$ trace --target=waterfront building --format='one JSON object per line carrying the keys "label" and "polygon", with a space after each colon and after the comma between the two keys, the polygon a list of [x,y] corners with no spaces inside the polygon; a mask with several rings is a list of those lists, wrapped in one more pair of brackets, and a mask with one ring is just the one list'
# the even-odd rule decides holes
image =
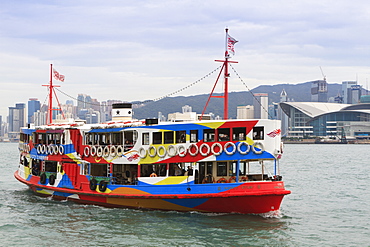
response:
{"label": "waterfront building", "polygon": [[40,100],[39,102],[37,98],[30,98],[28,102],[28,113],[27,117],[28,117],[27,123],[34,123],[34,113],[40,110]]}
{"label": "waterfront building", "polygon": [[327,102],[328,100],[328,89],[326,80],[324,79],[325,80],[320,80],[312,81],[311,84],[311,101],[314,102]]}
{"label": "waterfront building", "polygon": [[268,94],[266,93],[255,93],[253,98],[254,114],[254,118],[257,119],[268,119]]}
{"label": "waterfront building", "polygon": [[254,107],[252,105],[248,105],[246,106],[237,106],[237,119],[253,119],[254,117]]}

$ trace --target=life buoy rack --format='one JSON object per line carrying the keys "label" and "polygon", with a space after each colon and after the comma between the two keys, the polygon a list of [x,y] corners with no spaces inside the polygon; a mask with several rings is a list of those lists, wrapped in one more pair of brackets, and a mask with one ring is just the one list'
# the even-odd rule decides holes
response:
{"label": "life buoy rack", "polygon": [[97,149],[96,154],[98,157],[102,157],[103,153],[103,149],[102,146],[98,146]]}
{"label": "life buoy rack", "polygon": [[217,183],[227,183],[227,180],[225,178],[221,178],[217,180]]}
{"label": "life buoy rack", "polygon": [[147,155],[147,151],[142,147],[140,147],[138,151],[138,153],[141,159],[142,157],[142,159],[145,158]]}
{"label": "life buoy rack", "polygon": [[[236,149],[236,145],[232,142],[227,142],[224,146],[224,150],[227,155],[233,155],[235,153]],[[232,148],[231,152],[230,150],[229,152],[227,149],[230,145]]]}
{"label": "life buoy rack", "polygon": [[[157,150],[157,152],[158,156],[162,158],[166,156],[167,152],[166,148],[163,146],[159,146]],[[163,154],[161,154],[161,150],[163,150]]]}
{"label": "life buoy rack", "polygon": [[[252,146],[252,151],[256,154],[262,154],[263,151],[265,151],[264,148],[263,144],[260,142],[255,142]],[[256,150],[256,148],[259,148],[259,150]]]}
{"label": "life buoy rack", "polygon": [[[154,157],[156,156],[157,152],[156,148],[154,146],[150,146],[148,149],[148,155],[153,158]],[[151,151],[152,149],[153,151],[154,152]]]}
{"label": "life buoy rack", "polygon": [[[250,145],[248,143],[244,142],[240,142],[237,147],[238,152],[243,155],[248,154],[250,151]],[[242,146],[246,146],[246,150],[244,151],[242,151]]]}
{"label": "life buoy rack", "polygon": [[186,155],[187,151],[187,150],[184,145],[179,145],[177,150],[178,154],[180,157],[184,157]]}
{"label": "life buoy rack", "polygon": [[123,147],[120,145],[118,146],[117,146],[116,150],[117,156],[122,156],[124,151]]}
{"label": "life buoy rack", "polygon": [[[221,154],[223,150],[222,145],[220,143],[216,142],[217,143],[212,144],[211,149],[212,154],[217,156]],[[215,151],[215,147],[218,147],[219,149],[219,151],[217,152]]]}
{"label": "life buoy rack", "polygon": [[104,192],[105,192],[107,188],[108,182],[104,180],[101,180],[99,184],[99,191]]}
{"label": "life buoy rack", "polygon": [[[206,156],[209,155],[210,151],[210,148],[208,144],[204,143],[202,143],[199,148],[199,152],[202,156]],[[203,149],[206,148],[206,152],[203,152]]]}
{"label": "life buoy rack", "polygon": [[46,184],[47,177],[45,173],[42,173],[40,176],[40,183],[42,184]]}
{"label": "life buoy rack", "polygon": [[89,157],[90,153],[90,149],[87,145],[84,149],[84,155],[85,157]]}
{"label": "life buoy rack", "polygon": [[110,148],[110,153],[111,157],[115,157],[117,153],[117,149],[113,144]]}
{"label": "life buoy rack", "polygon": [[54,185],[55,183],[56,178],[55,175],[53,175],[53,174],[49,176],[49,183],[50,185]]}
{"label": "life buoy rack", "polygon": [[96,156],[97,152],[97,150],[96,146],[92,146],[91,149],[91,153],[90,151],[91,156]]}
{"label": "life buoy rack", "polygon": [[97,187],[97,180],[94,178],[93,177],[90,181],[90,190],[91,190],[95,191]]}
{"label": "life buoy rack", "polygon": [[[189,145],[188,149],[188,153],[192,156],[196,156],[198,153],[199,149],[197,145],[193,143]],[[194,146],[195,152],[191,152],[191,151]]]}
{"label": "life buoy rack", "polygon": [[229,178],[228,183],[231,183],[232,181],[236,182],[236,178],[237,177],[233,176]]}
{"label": "life buoy rack", "polygon": [[167,148],[167,152],[170,157],[172,157],[176,155],[177,153],[177,149],[175,145],[169,145]]}

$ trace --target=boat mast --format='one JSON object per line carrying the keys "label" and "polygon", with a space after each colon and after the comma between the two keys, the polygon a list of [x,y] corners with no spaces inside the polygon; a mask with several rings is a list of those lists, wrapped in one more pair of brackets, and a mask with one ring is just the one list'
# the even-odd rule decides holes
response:
{"label": "boat mast", "polygon": [[[200,118],[201,121],[210,100],[210,98],[223,98],[224,100],[224,115],[223,117],[226,121],[228,118],[228,79],[230,76],[228,69],[229,63],[239,63],[235,61],[229,61],[230,56],[229,52],[229,48],[228,46],[230,43],[229,38],[231,38],[228,34],[228,28],[225,29],[226,32],[225,47],[225,59],[223,60],[214,60],[217,62],[222,62],[223,64],[220,73],[217,78],[213,88],[209,96]],[[219,78],[222,72],[223,70],[224,72],[224,92],[222,96],[213,96],[213,93],[216,86]],[[236,43],[238,41],[232,41]],[[232,45],[234,44],[233,42]]]}
{"label": "boat mast", "polygon": [[[51,124],[52,122],[52,114],[54,110],[59,110],[60,110],[64,119],[65,119],[65,117],[60,104],[57,96],[55,92],[54,87],[61,87],[57,85],[53,85],[53,71],[52,64],[50,64],[50,80],[49,85],[41,85],[43,86],[47,86],[49,89],[49,98],[47,116],[47,124]],[[53,92],[57,101],[58,105],[59,108],[55,109],[53,109],[52,103],[53,101]]]}

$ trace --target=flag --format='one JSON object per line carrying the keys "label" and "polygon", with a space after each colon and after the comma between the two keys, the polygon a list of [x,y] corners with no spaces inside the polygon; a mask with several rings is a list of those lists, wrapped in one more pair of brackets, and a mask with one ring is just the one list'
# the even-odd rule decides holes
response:
{"label": "flag", "polygon": [[60,81],[64,82],[65,76],[60,74],[59,75],[59,71],[58,73],[55,69],[53,69],[54,77],[55,79]]}
{"label": "flag", "polygon": [[232,57],[229,55],[235,55],[234,44],[238,42],[237,40],[232,37],[228,34],[227,35],[227,56],[230,57]]}

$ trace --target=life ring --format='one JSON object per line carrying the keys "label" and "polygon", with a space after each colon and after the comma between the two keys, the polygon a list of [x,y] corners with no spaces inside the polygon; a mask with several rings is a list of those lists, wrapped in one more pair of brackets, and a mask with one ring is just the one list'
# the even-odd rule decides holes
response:
{"label": "life ring", "polygon": [[38,145],[36,149],[37,149],[37,153],[40,154],[41,154],[41,153],[42,149],[41,151],[42,147],[41,145]]}
{"label": "life ring", "polygon": [[118,156],[122,156],[123,154],[123,150],[124,150],[122,146],[120,144],[119,147],[118,145],[116,149],[117,155]]}
{"label": "life ring", "polygon": [[219,178],[221,179],[217,180],[217,183],[227,183],[227,180],[224,178]]}
{"label": "life ring", "polygon": [[[162,158],[166,156],[167,151],[165,147],[163,146],[159,146],[157,152],[158,156]],[[161,154],[161,153],[160,149],[161,151],[163,148],[163,154]]]}
{"label": "life ring", "polygon": [[59,154],[62,155],[64,154],[64,146],[60,145],[59,148]]}
{"label": "life ring", "polygon": [[96,153],[98,157],[102,157],[103,153],[103,149],[102,146],[98,146],[97,149]]}
{"label": "life ring", "polygon": [[150,176],[151,177],[157,177],[157,174],[153,172]]}
{"label": "life ring", "polygon": [[90,190],[94,190],[92,191],[96,190],[97,186],[97,180],[94,178],[93,177],[90,181]]}
{"label": "life ring", "polygon": [[50,175],[49,179],[49,183],[50,185],[54,185],[55,183],[56,178],[55,175],[51,174],[53,175]]}
{"label": "life ring", "polygon": [[176,155],[177,154],[177,150],[176,146],[172,145],[169,145],[167,149],[167,152],[170,157],[172,157]]}
{"label": "life ring", "polygon": [[113,144],[110,148],[110,153],[111,157],[115,157],[117,153],[117,150],[115,146]]}
{"label": "life ring", "polygon": [[57,155],[59,151],[59,148],[56,144],[54,147],[54,154]]}
{"label": "life ring", "polygon": [[[252,151],[256,154],[262,154],[263,150],[264,152],[264,147],[262,143],[260,142],[255,142],[252,146]],[[256,150],[256,148],[258,148],[261,150]]]}
{"label": "life ring", "polygon": [[243,182],[248,181],[248,177],[247,176],[243,176],[242,178],[241,176],[240,182]]}
{"label": "life ring", "polygon": [[186,155],[187,151],[187,150],[184,145],[179,145],[177,150],[178,154],[180,157],[184,157]]}
{"label": "life ring", "polygon": [[[198,153],[199,149],[197,145],[193,143],[189,145],[188,149],[188,153],[192,156],[196,156]],[[191,152],[192,147],[196,148],[195,149],[195,152]]]}
{"label": "life ring", "polygon": [[[222,147],[223,146],[219,143],[218,142],[214,143],[211,147],[211,150],[212,154],[217,156],[221,154],[223,150]],[[216,145],[219,149],[219,150],[217,153],[215,150]]]}
{"label": "life ring", "polygon": [[[155,147],[154,146],[150,146],[148,149],[148,155],[153,158],[154,157],[156,156],[157,151]],[[153,151],[154,152],[151,151],[152,149]]]}
{"label": "life ring", "polygon": [[[236,149],[236,145],[232,142],[227,142],[224,146],[224,150],[227,155],[233,155],[235,153]],[[232,149],[233,150],[229,151],[226,149],[230,146],[232,146]]]}
{"label": "life ring", "polygon": [[[244,142],[240,142],[237,147],[238,152],[243,155],[248,154],[250,150],[250,145],[248,143]],[[242,151],[242,146],[244,145],[246,146],[246,150],[244,151]]]}
{"label": "life ring", "polygon": [[142,147],[140,147],[138,152],[141,159],[142,157],[142,159],[145,158],[147,155],[147,151]]}
{"label": "life ring", "polygon": [[97,150],[96,146],[92,146],[91,149],[91,156],[95,156],[97,154]]}
{"label": "life ring", "polygon": [[40,176],[40,183],[42,184],[46,184],[46,180],[47,178],[45,173],[42,173]]}
{"label": "life ring", "polygon": [[84,149],[84,156],[87,157],[88,157],[90,153],[90,149],[87,145]]}
{"label": "life ring", "polygon": [[[202,143],[199,148],[199,153],[203,156],[207,156],[210,152],[210,148],[208,144],[204,143]],[[206,148],[206,152],[203,152],[203,148],[205,147]]]}
{"label": "life ring", "polygon": [[54,154],[54,150],[52,145],[51,144],[47,146],[47,154],[51,154],[50,155]]}
{"label": "life ring", "polygon": [[110,153],[109,147],[107,146],[105,146],[103,150],[103,155],[106,159],[109,155]]}
{"label": "life ring", "polygon": [[44,154],[45,154],[46,150],[46,146],[44,145],[42,145],[41,149],[41,153]]}
{"label": "life ring", "polygon": [[234,182],[236,182],[236,178],[237,177],[233,176],[229,178],[228,183],[231,183],[234,179]]}
{"label": "life ring", "polygon": [[99,184],[99,191],[104,192],[106,191],[108,182],[103,180],[101,180]]}

